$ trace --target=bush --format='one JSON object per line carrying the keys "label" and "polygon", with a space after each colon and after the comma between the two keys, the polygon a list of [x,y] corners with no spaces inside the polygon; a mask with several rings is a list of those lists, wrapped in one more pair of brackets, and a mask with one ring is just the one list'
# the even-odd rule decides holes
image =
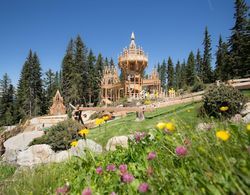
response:
{"label": "bush", "polygon": [[206,115],[211,116],[218,118],[225,117],[223,118],[228,118],[233,116],[238,113],[243,109],[245,102],[246,104],[246,99],[243,94],[242,94],[236,89],[235,88],[223,85],[217,86],[214,85],[209,88],[209,90],[204,94],[203,99],[203,104],[200,110],[202,115]]}
{"label": "bush", "polygon": [[200,81],[196,81],[191,89],[191,92],[196,92],[203,91],[205,89],[205,85],[201,82]]}
{"label": "bush", "polygon": [[81,138],[80,137],[78,134],[78,132],[83,126],[77,122],[70,119],[70,120],[65,121],[61,122],[54,126],[53,126],[47,130],[47,133],[43,136],[39,138],[34,139],[32,143],[29,145],[42,144],[47,144],[51,146],[54,151],[56,151],[65,150],[70,148],[70,144],[73,140],[77,140]]}

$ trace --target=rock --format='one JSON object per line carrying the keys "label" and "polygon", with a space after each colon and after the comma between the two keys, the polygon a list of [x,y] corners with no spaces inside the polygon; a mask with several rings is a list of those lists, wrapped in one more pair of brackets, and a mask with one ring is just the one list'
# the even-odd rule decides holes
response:
{"label": "rock", "polygon": [[234,115],[236,116],[231,117],[230,121],[235,123],[239,123],[242,122],[242,116],[239,114]]}
{"label": "rock", "polygon": [[44,133],[43,131],[34,131],[30,132],[27,132],[21,133],[11,138],[4,142],[5,152],[3,156],[3,160],[11,163],[16,161],[18,153],[28,148],[29,143],[33,141],[36,138],[40,137],[45,134]]}
{"label": "rock", "polygon": [[[39,164],[55,162],[57,163],[65,161],[69,159],[70,157],[75,156],[81,156],[85,155],[85,149],[89,149],[91,152],[96,153],[102,153],[102,146],[91,140],[87,139],[88,140],[80,140],[79,139],[77,147],[73,147],[68,150],[61,151],[56,153],[51,149],[51,146],[44,144],[34,145],[29,147],[25,150],[19,151],[15,153],[10,155],[12,157],[16,156],[12,160],[12,162],[18,164],[16,165],[25,166],[33,166]],[[14,150],[9,150],[12,151]]]}
{"label": "rock", "polygon": [[28,149],[21,152],[17,155],[17,164],[21,166],[31,166],[43,163],[46,163],[51,162],[52,158],[53,159],[54,152],[49,145],[44,144],[40,144],[38,145],[34,145],[28,148]]}
{"label": "rock", "polygon": [[196,129],[200,130],[205,131],[211,130],[214,126],[213,124],[209,123],[200,123],[198,124]]}
{"label": "rock", "polygon": [[240,114],[243,116],[248,115],[246,114],[250,113],[250,102],[248,102],[247,104],[246,102],[244,109],[242,110]]}
{"label": "rock", "polygon": [[248,113],[243,119],[244,122],[246,123],[250,123],[250,113]]}
{"label": "rock", "polygon": [[113,151],[116,150],[116,146],[121,146],[125,148],[128,148],[128,136],[115,136],[111,138],[110,138],[107,143],[106,148],[107,151],[111,151],[109,150]]}
{"label": "rock", "polygon": [[54,154],[51,158],[51,162],[55,162],[57,163],[62,162],[67,160],[72,156],[71,151],[70,153],[67,149],[67,151],[62,151]]}
{"label": "rock", "polygon": [[71,147],[73,148],[69,149],[70,154],[76,156],[81,156],[85,155],[85,151],[83,150],[88,149],[92,152],[95,153],[102,153],[102,146],[98,144],[92,140],[88,139],[87,140],[81,139],[83,140],[79,140],[77,146],[75,147]]}

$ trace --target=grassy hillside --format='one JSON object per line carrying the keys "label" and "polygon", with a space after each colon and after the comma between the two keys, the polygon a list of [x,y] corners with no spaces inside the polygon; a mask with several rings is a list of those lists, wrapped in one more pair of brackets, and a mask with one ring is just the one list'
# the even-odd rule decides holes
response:
{"label": "grassy hillside", "polygon": [[[200,104],[183,104],[159,109],[152,113],[146,113],[146,120],[141,122],[135,122],[135,114],[131,114],[126,117],[110,122],[91,130],[87,137],[105,145],[108,139],[114,135],[122,135],[133,134],[137,130],[136,139],[129,143],[130,147],[126,149],[121,148],[114,152],[108,152],[97,156],[88,152],[85,158],[74,157],[70,161],[58,164],[43,165],[31,170],[23,170],[12,176],[12,172],[10,172],[0,180],[0,194],[8,194],[12,195],[17,194],[42,194],[54,194],[60,190],[68,182],[70,186],[69,194],[80,194],[84,191],[91,190],[93,194],[109,194],[112,192],[119,194],[141,194],[144,190],[148,194],[197,194],[249,194],[250,178],[249,148],[250,144],[250,133],[245,124],[238,124],[207,118],[206,121],[213,124],[211,129],[205,130],[198,130],[196,127],[197,123],[206,119],[197,118],[197,110]],[[175,126],[171,131],[167,131],[155,128],[157,123],[169,121]],[[0,170],[1,175],[3,171],[5,168]]]}

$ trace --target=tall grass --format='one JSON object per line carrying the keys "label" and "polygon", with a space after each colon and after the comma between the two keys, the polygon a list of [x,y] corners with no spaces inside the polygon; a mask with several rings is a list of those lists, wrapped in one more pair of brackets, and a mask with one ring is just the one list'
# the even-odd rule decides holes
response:
{"label": "tall grass", "polygon": [[[250,157],[249,152],[250,138],[250,134],[247,130],[245,124],[236,124],[225,121],[213,121],[214,127],[209,130],[200,130],[196,129],[196,122],[191,120],[196,118],[195,110],[184,110],[182,114],[177,113],[170,117],[166,116],[155,121],[151,126],[155,126],[160,121],[172,120],[175,126],[175,131],[166,133],[164,130],[158,130],[153,127],[149,129],[140,129],[141,131],[146,130],[149,134],[140,137],[140,139],[130,141],[128,149],[119,148],[114,152],[108,152],[104,154],[96,156],[88,151],[86,157],[80,158],[76,157],[65,163],[47,165],[38,167],[32,170],[27,170],[15,175],[12,181],[4,186],[2,194],[53,194],[59,186],[64,186],[66,182],[70,182],[70,194],[80,194],[82,190],[89,187],[94,194],[109,194],[114,191],[119,194],[139,194],[138,187],[140,184],[146,182],[149,186],[148,194],[249,194],[250,179]],[[122,164],[126,164],[128,168],[128,173],[133,175],[134,179],[131,183],[124,183],[118,167]],[[218,130],[225,130],[229,132],[230,136],[228,140],[224,141],[215,136]],[[181,156],[176,153],[176,147],[181,146],[187,148],[187,154]],[[106,171],[106,167],[110,164],[116,165],[116,171]],[[153,159],[148,161],[148,156],[149,152],[155,152],[157,156]],[[103,170],[102,174],[96,174],[96,168],[100,166]],[[183,120],[181,116],[185,117],[192,115],[195,115],[187,120]]]}

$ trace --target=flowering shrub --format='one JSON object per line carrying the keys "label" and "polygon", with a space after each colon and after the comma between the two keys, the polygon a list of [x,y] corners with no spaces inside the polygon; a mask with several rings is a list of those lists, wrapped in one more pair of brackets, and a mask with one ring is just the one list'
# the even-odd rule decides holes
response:
{"label": "flowering shrub", "polygon": [[85,134],[89,133],[85,130],[78,131],[84,127],[77,122],[72,120],[68,120],[59,123],[56,125],[49,128],[47,133],[41,137],[39,138],[34,139],[34,141],[32,141],[30,145],[41,144],[46,144],[50,145],[53,150],[56,151],[64,150],[68,149],[72,146],[76,146],[78,142],[73,142],[81,139],[81,134]]}
{"label": "flowering shrub", "polygon": [[243,108],[245,103],[246,103],[246,99],[242,93],[241,93],[236,89],[232,87],[231,87],[223,85],[219,86],[212,86],[203,97],[203,104],[201,108],[201,114],[204,115],[212,116],[218,118],[224,117],[229,118],[240,112]]}

